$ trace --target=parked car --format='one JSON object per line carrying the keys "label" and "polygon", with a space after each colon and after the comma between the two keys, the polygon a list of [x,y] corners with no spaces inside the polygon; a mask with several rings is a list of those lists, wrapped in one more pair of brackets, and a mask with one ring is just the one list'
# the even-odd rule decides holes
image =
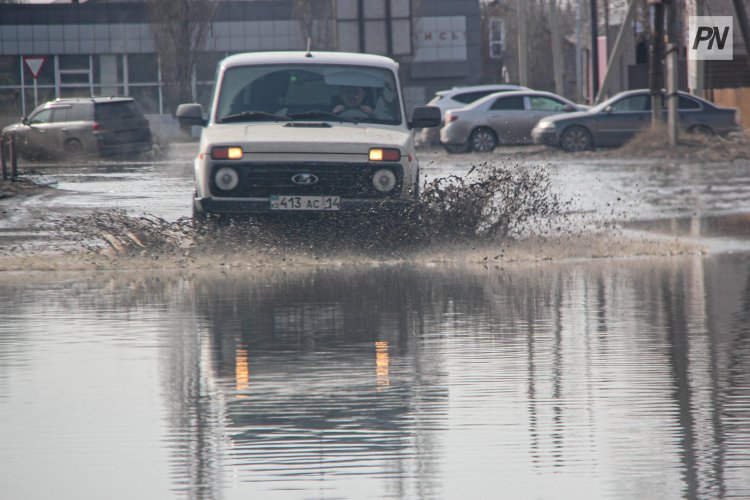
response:
{"label": "parked car", "polygon": [[532,142],[531,131],[541,118],[562,113],[567,113],[586,109],[569,100],[549,92],[527,90],[491,94],[465,107],[447,111],[444,120],[444,124],[440,131],[441,142],[450,153],[470,151],[487,152],[492,151],[498,144],[526,144]]}
{"label": "parked car", "polygon": [[[648,88],[620,93],[584,113],[574,113],[545,118],[539,121],[532,134],[535,142],[561,148],[567,151],[582,151],[600,147],[614,147],[622,145],[651,123],[651,98]],[[721,108],[699,97],[679,92],[678,101],[679,125],[683,130],[711,135],[723,135],[740,130],[737,117],[737,110],[733,108]]]}
{"label": "parked car", "polygon": [[[441,111],[441,117],[444,118],[446,111],[464,107],[488,95],[498,92],[502,92],[522,90],[528,90],[528,88],[523,86],[512,84],[488,84],[474,86],[458,87],[448,90],[438,91],[426,105],[438,107]],[[422,131],[421,136],[421,142],[426,144],[435,145],[439,144],[439,128],[427,128]]]}
{"label": "parked car", "polygon": [[441,112],[436,107],[416,107],[409,121],[406,117],[397,65],[392,59],[374,55],[321,52],[257,52],[230,56],[220,63],[212,104],[206,121],[201,104],[182,104],[176,112],[183,127],[203,125],[198,156],[195,160],[195,191],[193,213],[196,220],[214,220],[208,215],[295,212],[353,212],[398,224],[416,202],[419,192],[419,166],[415,155],[412,129],[439,125]]}
{"label": "parked car", "polygon": [[131,154],[147,152],[152,149],[152,136],[148,120],[144,116],[135,100],[129,97],[94,97],[90,98],[59,98],[45,103],[38,107],[19,123],[5,127],[2,131],[4,135],[13,135],[17,145],[19,154],[26,157]]}

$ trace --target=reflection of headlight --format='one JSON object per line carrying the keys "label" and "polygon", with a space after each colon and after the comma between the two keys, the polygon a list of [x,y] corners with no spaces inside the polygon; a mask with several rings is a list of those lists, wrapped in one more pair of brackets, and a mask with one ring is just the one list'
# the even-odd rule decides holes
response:
{"label": "reflection of headlight", "polygon": [[234,189],[238,184],[239,180],[237,172],[231,168],[225,167],[218,170],[215,175],[215,181],[217,186],[224,191],[228,191]]}
{"label": "reflection of headlight", "polygon": [[553,129],[555,128],[555,124],[553,122],[545,121],[540,121],[538,124],[538,128],[541,129]]}
{"label": "reflection of headlight", "polygon": [[391,191],[395,188],[397,180],[395,174],[391,170],[387,169],[381,169],[376,171],[373,177],[372,181],[375,188],[382,193],[386,193]]}

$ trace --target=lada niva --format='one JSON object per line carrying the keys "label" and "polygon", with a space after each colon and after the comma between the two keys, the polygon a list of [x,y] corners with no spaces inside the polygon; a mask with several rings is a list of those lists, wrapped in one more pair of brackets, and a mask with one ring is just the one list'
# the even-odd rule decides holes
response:
{"label": "lada niva", "polygon": [[419,167],[414,148],[414,129],[438,126],[441,112],[436,107],[422,106],[414,108],[411,119],[407,121],[396,62],[386,57],[362,54],[314,52],[239,53],[224,59],[219,65],[212,103],[206,120],[200,103],[179,105],[177,116],[182,126],[203,125],[198,154],[194,163],[196,188],[193,203],[193,216],[199,219],[211,214],[244,214],[294,211],[384,213],[406,213],[405,207],[414,204],[419,194]]}

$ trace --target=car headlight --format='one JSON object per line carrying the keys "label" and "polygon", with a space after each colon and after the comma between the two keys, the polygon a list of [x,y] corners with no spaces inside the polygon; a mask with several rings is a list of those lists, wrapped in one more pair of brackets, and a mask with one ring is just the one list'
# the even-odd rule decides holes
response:
{"label": "car headlight", "polygon": [[397,182],[396,175],[389,169],[380,169],[375,172],[372,179],[373,185],[377,191],[384,193],[387,193],[391,191],[395,188]]}
{"label": "car headlight", "polygon": [[549,121],[540,121],[537,125],[539,129],[553,129],[555,128],[555,124],[553,122]]}
{"label": "car headlight", "polygon": [[236,171],[232,168],[224,167],[217,170],[215,174],[215,182],[217,186],[221,189],[225,191],[229,191],[234,189],[238,185],[239,181],[239,177]]}

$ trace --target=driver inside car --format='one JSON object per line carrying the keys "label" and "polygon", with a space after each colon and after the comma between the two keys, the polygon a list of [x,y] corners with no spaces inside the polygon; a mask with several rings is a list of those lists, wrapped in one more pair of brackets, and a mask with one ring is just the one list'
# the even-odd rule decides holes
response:
{"label": "driver inside car", "polygon": [[362,112],[369,116],[374,115],[374,109],[365,102],[366,92],[365,87],[353,86],[342,86],[339,91],[340,103],[334,106],[332,113],[339,114],[352,110]]}

